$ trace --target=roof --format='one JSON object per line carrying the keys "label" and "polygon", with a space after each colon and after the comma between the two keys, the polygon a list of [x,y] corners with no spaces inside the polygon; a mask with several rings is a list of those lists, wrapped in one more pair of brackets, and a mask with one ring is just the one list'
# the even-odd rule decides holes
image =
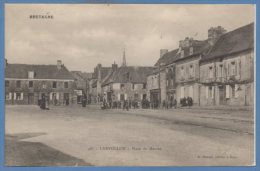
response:
{"label": "roof", "polygon": [[203,59],[204,60],[212,59],[218,57],[235,53],[247,50],[254,48],[254,23],[250,23],[252,24],[249,24],[234,30],[222,35],[212,48],[208,54],[209,55],[204,56]]}
{"label": "roof", "polygon": [[8,78],[14,78],[27,79],[28,77],[28,72],[30,71],[34,71],[35,75],[34,74],[34,79],[59,79],[74,80],[74,79],[71,74],[65,66],[62,66],[60,70],[59,68],[58,70],[57,65],[38,65],[20,64],[7,64],[6,68],[5,69],[5,77]]}
{"label": "roof", "polygon": [[193,45],[191,47],[193,47],[193,53],[194,54],[190,55],[190,47],[187,47],[181,49],[184,51],[184,57],[181,57],[181,53],[180,53],[179,49],[175,49],[165,54],[160,58],[159,59],[155,64],[155,66],[159,66],[160,63],[164,63],[166,65],[170,64],[177,61],[184,59],[186,59],[193,56],[204,53],[207,53],[210,47],[210,46],[207,40],[201,40],[203,41],[198,40],[194,40],[193,43]]}
{"label": "roof", "polygon": [[154,67],[133,66],[132,66],[122,66],[110,74],[110,75],[105,81],[104,79],[103,85],[105,85],[113,82],[114,83],[125,83],[129,82],[134,83],[146,83],[146,77],[152,72]]}
{"label": "roof", "polygon": [[178,53],[175,61],[177,61],[185,59],[196,56],[200,54],[205,54],[209,51],[210,47],[210,45],[207,40],[201,40],[203,41],[195,40],[194,39],[194,43],[191,47],[193,47],[193,52],[194,53],[190,54],[190,47],[188,47],[181,49],[184,50],[184,57],[181,57],[181,53]]}
{"label": "roof", "polygon": [[166,65],[171,63],[175,61],[178,50],[179,49],[174,49],[176,50],[173,50],[169,52],[168,52],[161,57],[159,59],[156,63],[155,66],[158,66],[162,63],[166,64]]}
{"label": "roof", "polygon": [[76,79],[87,80],[91,78],[92,78],[93,73],[89,73],[78,71],[71,71],[72,76]]}
{"label": "roof", "polygon": [[[101,82],[105,82],[103,81],[107,79],[106,78],[112,73],[112,67],[100,67],[101,75]],[[97,79],[98,77],[98,70],[95,70],[94,74],[93,72],[93,77],[91,78]],[[97,80],[96,80],[92,83],[92,87],[96,87],[97,85]]]}

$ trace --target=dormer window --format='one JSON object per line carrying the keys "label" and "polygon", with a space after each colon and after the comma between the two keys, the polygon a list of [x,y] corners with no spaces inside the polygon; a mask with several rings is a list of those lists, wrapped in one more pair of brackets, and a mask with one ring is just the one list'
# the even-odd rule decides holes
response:
{"label": "dormer window", "polygon": [[184,50],[183,51],[182,49],[180,54],[182,59],[184,56]]}
{"label": "dormer window", "polygon": [[28,74],[28,78],[30,79],[34,79],[34,71],[29,71]]}
{"label": "dormer window", "polygon": [[189,54],[192,55],[193,55],[193,47],[190,47],[189,50]]}

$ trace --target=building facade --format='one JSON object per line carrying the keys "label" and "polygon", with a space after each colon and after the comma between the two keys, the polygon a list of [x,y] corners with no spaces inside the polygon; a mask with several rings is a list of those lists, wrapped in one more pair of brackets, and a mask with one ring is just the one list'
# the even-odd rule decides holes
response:
{"label": "building facade", "polygon": [[243,27],[237,29],[233,31],[227,33],[221,36],[207,56],[201,59],[200,70],[201,93],[200,97],[201,101],[201,105],[254,105],[254,24],[250,24]]}
{"label": "building facade", "polygon": [[104,98],[107,102],[112,101],[120,101],[127,100],[131,101],[140,102],[145,99],[147,99],[147,84],[146,79],[148,75],[148,74],[152,72],[153,67],[142,67],[126,66],[122,65],[121,67],[117,68],[111,73],[109,77],[108,76],[102,85],[103,96]]}
{"label": "building facade", "polygon": [[65,104],[66,100],[71,104],[73,103],[74,90],[75,86],[74,80],[70,73],[60,60],[58,60],[56,65],[38,65],[16,64],[8,64],[6,60],[5,71],[5,100],[6,104],[38,104],[40,99],[44,96],[48,98],[50,104],[59,105]]}
{"label": "building facade", "polygon": [[184,98],[191,97],[194,105],[200,105],[200,84],[199,80],[200,76],[200,67],[199,63],[201,58],[206,52],[209,48],[209,45],[207,41],[202,41],[194,40],[191,38],[187,38],[184,40],[180,41],[179,46],[178,56],[176,60],[175,59],[176,67],[176,96],[177,102],[179,102]]}

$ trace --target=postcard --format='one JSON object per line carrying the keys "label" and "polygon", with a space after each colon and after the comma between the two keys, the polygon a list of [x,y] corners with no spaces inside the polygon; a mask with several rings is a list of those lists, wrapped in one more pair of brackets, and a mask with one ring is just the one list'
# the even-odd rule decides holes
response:
{"label": "postcard", "polygon": [[47,166],[183,166],[255,166],[255,98],[256,86],[255,81],[256,51],[256,5],[251,4],[81,4],[61,4],[5,3],[5,54],[4,58],[5,88],[5,124],[4,167],[17,166],[34,167]]}

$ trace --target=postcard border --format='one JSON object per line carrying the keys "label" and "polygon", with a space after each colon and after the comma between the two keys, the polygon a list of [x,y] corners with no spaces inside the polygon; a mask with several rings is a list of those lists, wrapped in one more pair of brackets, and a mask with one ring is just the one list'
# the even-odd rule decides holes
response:
{"label": "postcard border", "polygon": [[[257,113],[260,109],[259,102],[259,97],[256,95],[260,93],[259,86],[260,74],[257,75],[257,68],[260,64],[260,59],[256,58],[260,55],[260,49],[258,45],[260,42],[260,34],[256,34],[260,32],[259,25],[260,9],[260,0],[0,0],[0,57],[0,64],[1,66],[0,77],[2,80],[0,84],[0,113],[1,111],[0,120],[0,170],[7,170],[14,171],[19,170],[26,171],[35,170],[39,171],[46,170],[58,171],[71,170],[78,170],[103,171],[101,170],[112,171],[122,170],[129,171],[127,170],[138,171],[142,170],[145,171],[155,171],[159,170],[168,171],[173,170],[184,171],[195,170],[202,171],[206,170],[219,171],[219,170],[226,171],[233,171],[231,170],[240,171],[253,171],[260,170],[259,161],[260,163],[259,149],[260,151],[260,141],[259,137],[260,125],[258,124],[260,121],[260,116],[257,115]],[[218,166],[212,167],[206,166],[187,167],[189,166],[177,167],[174,166],[170,167],[105,167],[90,166],[86,167],[8,167],[4,166],[4,136],[5,128],[4,124],[5,116],[4,114],[5,110],[4,81],[4,46],[5,40],[4,33],[5,29],[4,24],[4,5],[7,3],[22,3],[20,4],[29,3],[34,3],[39,4],[43,3],[52,4],[71,4],[73,3],[78,4],[93,3],[97,4],[101,3],[122,4],[255,4],[256,12],[255,35],[256,33],[255,48],[255,86],[255,137],[256,141],[255,146],[256,160],[255,158],[256,166],[248,166],[238,167],[232,166],[228,167]]]}

